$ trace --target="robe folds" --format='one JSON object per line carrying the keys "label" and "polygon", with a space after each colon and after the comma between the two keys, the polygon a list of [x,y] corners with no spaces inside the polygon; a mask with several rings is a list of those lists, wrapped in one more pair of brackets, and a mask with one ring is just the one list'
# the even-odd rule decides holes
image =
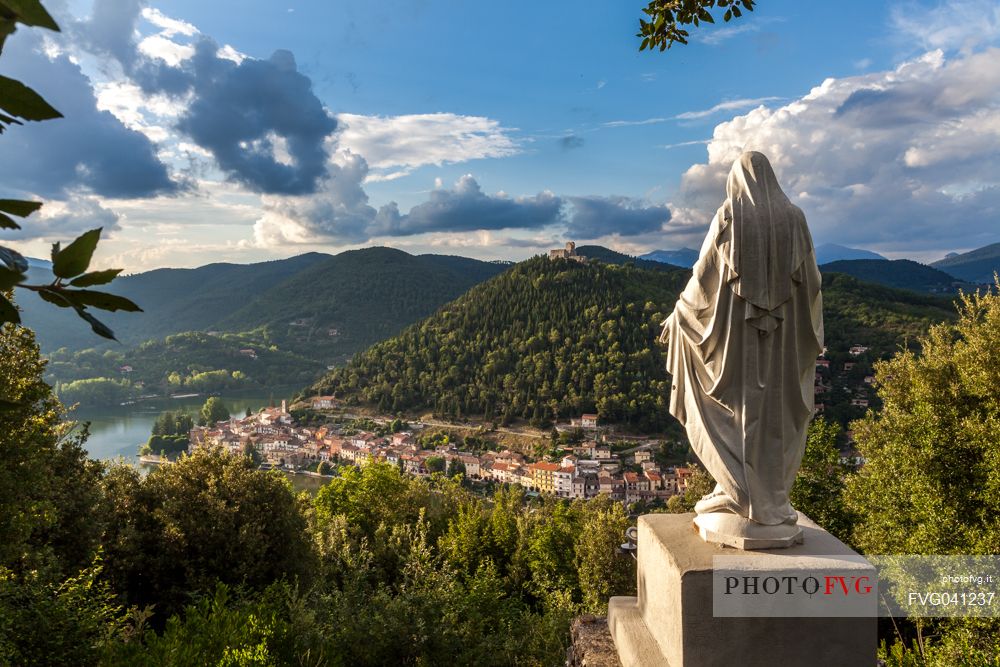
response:
{"label": "robe folds", "polygon": [[797,516],[788,498],[804,452],[807,428],[813,412],[815,361],[823,346],[821,279],[805,217],[784,195],[765,156],[748,151],[734,164],[727,183],[727,198],[714,217],[689,281],[667,321],[660,339],[668,344],[667,369],[672,376],[670,411],[685,427],[692,447],[717,484],[716,490],[734,501],[741,515],[765,525],[795,522]]}

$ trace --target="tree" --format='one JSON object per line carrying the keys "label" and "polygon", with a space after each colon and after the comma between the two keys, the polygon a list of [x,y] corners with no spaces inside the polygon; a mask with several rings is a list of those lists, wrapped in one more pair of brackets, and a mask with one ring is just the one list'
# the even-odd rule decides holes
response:
{"label": "tree", "polygon": [[199,425],[213,425],[221,421],[225,421],[230,419],[230,414],[227,408],[220,398],[212,396],[208,398],[202,407],[199,414]]}
{"label": "tree", "polygon": [[452,457],[448,462],[446,475],[449,477],[455,477],[456,475],[460,475],[464,476],[466,472],[466,468],[464,463],[459,457]]}
{"label": "tree", "polygon": [[956,554],[1000,554],[1000,485],[1000,399],[1000,295],[987,293],[961,297],[958,322],[935,325],[921,341],[922,354],[904,350],[889,361],[876,363],[876,384],[884,408],[853,424],[857,446],[866,464],[847,482],[846,501],[859,515],[854,534],[856,544],[869,553]]}
{"label": "tree", "polygon": [[445,472],[446,466],[446,461],[444,457],[438,456],[429,456],[424,462],[425,467],[429,473],[440,472]]}
{"label": "tree", "polygon": [[308,585],[315,566],[303,508],[286,478],[278,472],[260,472],[244,457],[232,456],[219,449],[200,449],[171,465],[158,467],[142,478],[135,469],[124,465],[115,466],[105,478],[107,528],[104,541],[105,575],[112,585],[129,603],[142,607],[153,604],[160,624],[171,614],[181,611],[192,595],[212,593],[218,582],[258,591],[281,579]]}
{"label": "tree", "polygon": [[[996,292],[961,296],[958,321],[934,326],[921,340],[921,354],[905,349],[890,360],[875,364],[877,391],[884,404],[880,413],[871,412],[853,424],[857,447],[866,464],[848,479],[844,495],[847,507],[857,514],[852,541],[868,554],[995,554],[1000,552],[1000,424],[1000,297]],[[996,664],[1000,657],[1000,626],[995,619],[953,619],[935,624],[937,639],[918,642],[920,656],[915,656],[900,643],[893,646],[890,664],[952,665],[957,664]]]}
{"label": "tree", "polygon": [[793,507],[807,515],[811,519],[840,539],[849,541],[853,518],[850,512],[844,507],[842,495],[850,467],[842,462],[836,442],[840,426],[820,418],[813,421],[809,427],[804,455],[794,484],[790,492],[790,499]]}
{"label": "tree", "polygon": [[693,473],[683,494],[671,496],[667,503],[667,511],[671,513],[684,513],[693,511],[696,503],[705,495],[711,492],[715,485],[713,478],[702,468],[696,464],[691,466]]}
{"label": "tree", "polygon": [[744,10],[749,11],[754,10],[755,0],[651,0],[643,11],[650,20],[640,19],[640,32],[635,36],[643,38],[640,46],[640,50],[659,48],[661,52],[671,47],[675,43],[688,44],[689,32],[681,27],[692,25],[697,27],[702,23],[716,23],[712,12],[717,8],[725,10],[722,17],[725,22],[741,17]]}
{"label": "tree", "polygon": [[243,447],[243,454],[251,461],[254,466],[259,466],[263,460],[260,452],[256,446],[248,440]]}

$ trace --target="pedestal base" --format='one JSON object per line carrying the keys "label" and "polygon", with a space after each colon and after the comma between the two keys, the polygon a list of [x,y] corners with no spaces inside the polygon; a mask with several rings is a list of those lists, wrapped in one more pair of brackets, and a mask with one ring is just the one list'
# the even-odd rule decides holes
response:
{"label": "pedestal base", "polygon": [[744,517],[729,513],[698,514],[693,521],[704,541],[745,550],[757,550],[787,548],[803,542],[802,529],[797,525],[790,524],[770,525],[759,524]]}
{"label": "pedestal base", "polygon": [[822,582],[831,575],[875,578],[874,568],[837,539],[800,514],[801,542],[777,551],[740,551],[704,541],[691,523],[695,515],[654,514],[639,518],[638,561],[638,597],[615,597],[609,603],[608,624],[620,658],[624,667],[800,667],[867,667],[875,665],[877,631],[874,603],[869,617],[761,617],[750,612],[739,617],[714,614],[713,581],[713,558],[719,555],[737,559],[740,572],[752,577],[755,572],[781,576],[814,577]]}

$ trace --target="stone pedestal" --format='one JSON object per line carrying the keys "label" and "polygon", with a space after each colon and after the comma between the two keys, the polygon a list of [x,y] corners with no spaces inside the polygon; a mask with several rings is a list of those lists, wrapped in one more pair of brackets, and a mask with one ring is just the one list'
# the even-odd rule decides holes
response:
{"label": "stone pedestal", "polygon": [[[715,570],[716,556],[726,556],[725,563],[735,563],[740,573],[752,576],[756,573],[782,580],[783,573],[800,581],[813,576],[822,588],[814,601],[822,605],[832,577],[834,597],[840,594],[840,579],[876,582],[875,569],[852,550],[801,514],[802,543],[775,551],[743,551],[703,541],[693,523],[694,515],[653,514],[640,517],[638,524],[638,597],[614,597],[609,604],[608,624],[620,659],[624,667],[874,667],[876,660],[876,595],[861,596],[861,606],[871,612],[865,617],[822,617],[825,611],[812,609],[812,616],[774,617],[788,606],[769,607],[772,601],[787,603],[779,596],[736,614],[719,606],[719,595],[713,596],[713,582],[718,587],[720,575]],[[741,599],[744,604],[756,605],[756,596]],[[771,609],[769,618],[760,615],[765,607]],[[810,605],[814,596],[805,596]]]}

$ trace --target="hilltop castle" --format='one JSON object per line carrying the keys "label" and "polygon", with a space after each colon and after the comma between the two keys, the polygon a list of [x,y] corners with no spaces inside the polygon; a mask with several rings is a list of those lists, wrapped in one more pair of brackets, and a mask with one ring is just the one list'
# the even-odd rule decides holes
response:
{"label": "hilltop castle", "polygon": [[576,243],[571,241],[572,242],[567,242],[565,248],[553,249],[549,251],[549,260],[563,259],[567,259],[586,264],[587,258],[584,256],[576,254]]}

